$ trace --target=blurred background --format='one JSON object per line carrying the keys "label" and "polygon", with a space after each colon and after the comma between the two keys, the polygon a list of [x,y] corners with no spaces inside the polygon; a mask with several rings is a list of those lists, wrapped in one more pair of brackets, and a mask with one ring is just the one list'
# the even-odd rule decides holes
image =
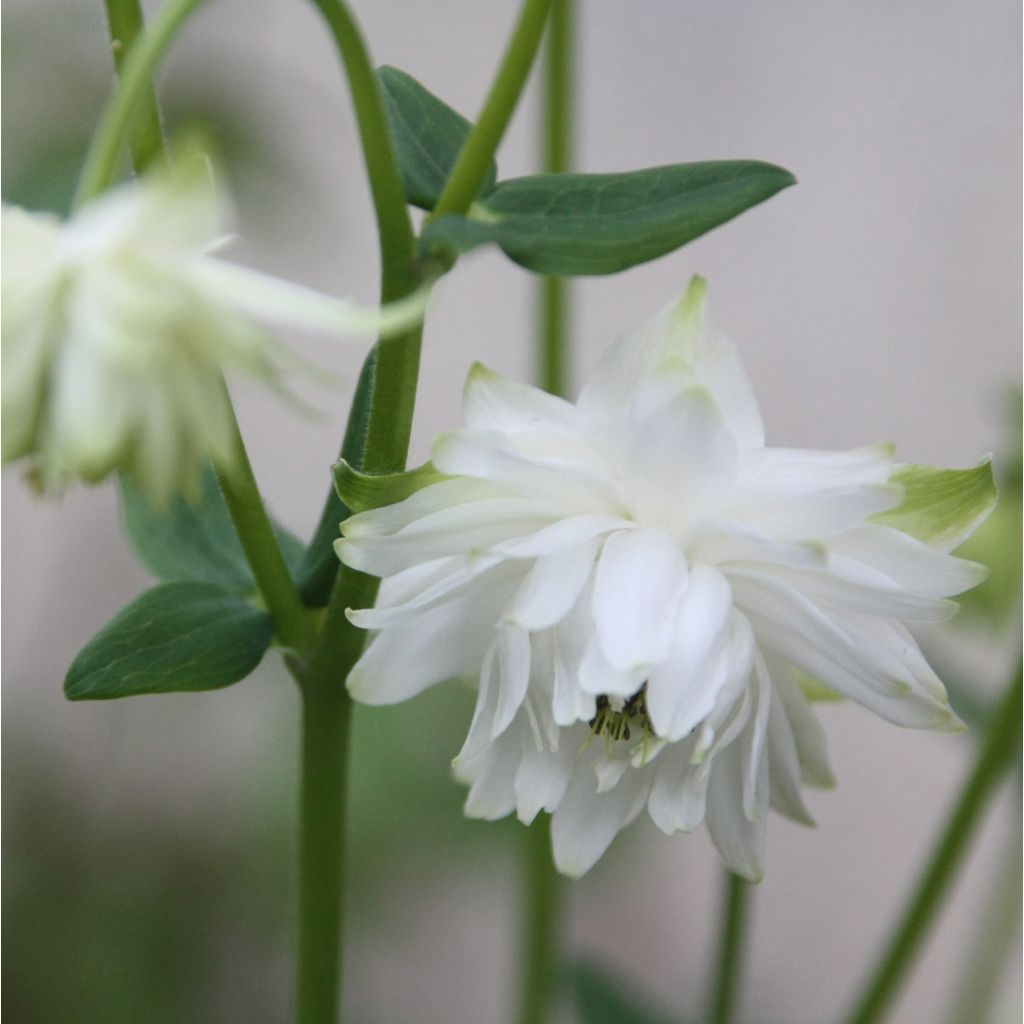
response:
{"label": "blurred background", "polygon": [[[904,460],[962,467],[996,451],[1004,504],[971,551],[997,570],[960,619],[923,639],[965,718],[978,723],[1009,673],[1019,638],[1019,412],[1013,412],[1020,342],[1019,5],[1015,0],[777,0],[773,3],[588,0],[580,12],[577,168],[599,172],[702,159],[759,157],[793,170],[801,184],[672,255],[618,276],[575,283],[574,378],[578,385],[611,341],[658,310],[698,271],[709,279],[712,312],[739,345],[760,398],[771,444],[824,447],[893,440]],[[57,503],[37,501],[13,468],[4,476],[4,716],[6,981],[2,1006],[23,1024],[287,1020],[290,997],[298,700],[276,656],[246,681],[219,693],[137,698],[93,705],[64,703],[60,682],[79,647],[149,582],[120,535],[115,487],[75,488]],[[471,696],[451,685],[397,708],[357,709],[346,1019],[359,1024],[500,1024],[513,995],[521,827],[467,822],[448,767],[468,724]],[[311,5],[281,0],[216,0],[186,26],[160,79],[169,127],[204,123],[217,141],[238,198],[237,260],[339,294],[374,302],[378,270],[371,210],[348,94],[330,41]],[[742,1020],[756,1024],[820,1024],[846,1008],[903,902],[971,762],[977,738],[903,732],[848,704],[822,707],[839,788],[809,795],[817,830],[772,819],[766,879],[757,891]],[[630,829],[582,882],[564,886],[569,953],[619,981],[640,1005],[697,1019],[715,946],[721,873],[705,834],[665,838],[646,820]],[[3,198],[34,208],[66,206],[83,149],[113,80],[100,0],[5,0]],[[1020,1020],[1018,937],[969,965],[984,936],[1013,932],[1019,904],[1019,788],[1015,781],[994,803],[938,927],[891,1018],[897,1024]],[[462,379],[475,358],[517,377],[531,376],[536,282],[494,252],[468,257],[445,282],[428,327],[411,460],[423,460],[434,435],[459,423]],[[302,416],[260,394],[236,393],[259,480],[277,516],[303,537],[315,525],[364,348],[348,343],[300,343],[304,354],[339,377],[325,387],[301,378],[293,385],[319,413]],[[478,111],[516,10],[500,0],[355,2],[375,62],[400,66],[470,118]],[[502,178],[536,169],[538,96],[533,82],[498,158]],[[984,997],[969,1010],[953,998],[965,975]]]}

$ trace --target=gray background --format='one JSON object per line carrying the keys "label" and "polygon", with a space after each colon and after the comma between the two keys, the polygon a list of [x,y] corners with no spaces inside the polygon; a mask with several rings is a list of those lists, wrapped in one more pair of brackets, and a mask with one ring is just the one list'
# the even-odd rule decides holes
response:
{"label": "gray background", "polygon": [[[617,276],[576,284],[574,379],[581,382],[609,342],[659,309],[697,271],[709,278],[711,310],[741,349],[761,401],[770,443],[834,448],[891,439],[905,460],[967,466],[999,444],[1002,393],[1019,371],[1019,5],[1009,0],[589,2],[582,3],[577,167],[597,172],[700,159],[758,157],[793,169],[800,184],[674,255]],[[272,874],[260,883],[286,893],[290,882],[289,821],[297,706],[282,668],[269,663],[251,680],[226,692],[85,706],[64,704],[59,681],[80,645],[148,582],[119,535],[114,487],[74,488],[58,503],[37,501],[12,469],[5,474],[5,708],[15,804],[32,799],[17,773],[25,758],[42,764],[76,824],[73,844],[117,829],[127,858],[141,835],[166,828],[180,847],[273,832]],[[914,876],[972,755],[970,739],[903,732],[850,705],[823,709],[839,789],[809,797],[818,830],[771,821],[767,877],[758,894],[745,1020],[816,1024],[847,1003]],[[370,207],[350,106],[330,41],[308,4],[219,0],[186,27],[162,78],[177,124],[194,109],[234,119],[256,154],[234,166],[239,202],[238,260],[371,303],[378,272]],[[490,848],[487,826],[477,826],[474,857],[418,857],[413,846],[377,851],[379,872],[356,900],[347,996],[354,1021],[497,1022],[512,987],[516,877],[514,829]],[[694,1013],[711,950],[719,878],[706,836],[666,837],[642,824],[568,895],[570,945],[612,965],[655,1003]],[[89,130],[110,81],[100,3],[7,0],[5,182],[22,181],[57,138]],[[462,379],[475,358],[520,378],[531,374],[532,281],[495,253],[469,257],[445,282],[426,334],[412,458],[422,460],[433,435],[458,423]],[[363,347],[300,339],[301,351],[342,378],[326,388],[298,379],[294,385],[322,414],[312,418],[241,387],[238,406],[259,479],[279,517],[304,536],[315,522]],[[479,106],[515,12],[508,2],[357,3],[375,62],[399,65],[470,117]],[[899,1024],[941,1021],[1016,799],[1005,793],[893,1018]],[[244,1006],[274,1018],[288,1002],[288,921],[226,925],[216,964],[208,964],[200,1019],[239,1019]],[[538,96],[533,82],[499,156],[505,178],[535,169]],[[984,692],[998,688],[1011,656],[1007,642],[981,638],[974,662],[964,632],[946,640]],[[1005,1021],[1020,1019],[1016,972],[1001,997]],[[443,778],[452,748],[430,752],[427,769]],[[267,949],[258,930],[277,930]]]}

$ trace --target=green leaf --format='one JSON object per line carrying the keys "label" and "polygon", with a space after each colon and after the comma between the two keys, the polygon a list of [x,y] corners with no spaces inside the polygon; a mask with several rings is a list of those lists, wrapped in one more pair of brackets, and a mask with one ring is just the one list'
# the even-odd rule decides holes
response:
{"label": "green leaf", "polygon": [[365,511],[400,502],[425,487],[449,478],[428,462],[417,468],[399,473],[375,475],[363,473],[353,468],[344,458],[332,467],[336,489],[343,502],[354,513]]}
{"label": "green leaf", "polygon": [[793,175],[780,167],[755,161],[719,161],[666,166],[617,174],[552,174],[532,176],[501,182],[484,200],[474,205],[468,219],[451,213],[430,224],[420,240],[428,255],[452,256],[488,242],[497,243],[510,258],[532,272],[553,275],[598,275],[619,272],[670,252],[795,183]]}
{"label": "green leaf", "polygon": [[637,997],[620,983],[612,978],[607,970],[588,964],[572,965],[568,971],[568,982],[578,1008],[580,1024],[669,1024],[670,1020],[678,1024],[683,1024],[677,1018],[656,1013],[645,1005],[645,1000]]}
{"label": "green leaf", "polygon": [[[454,166],[462,146],[472,127],[471,123],[427,90],[408,74],[395,68],[384,66],[377,73],[384,97],[386,113],[397,153],[400,173],[408,202],[426,210],[432,210]],[[485,195],[493,189],[497,172],[493,161],[480,192]]]}
{"label": "green leaf", "polygon": [[[123,524],[137,557],[154,575],[165,581],[188,580],[215,583],[232,590],[249,593],[255,589],[255,584],[247,561],[231,520],[212,467],[206,466],[202,475],[199,499],[193,504],[179,497],[168,508],[160,509],[151,505],[129,476],[121,475]],[[285,560],[294,575],[303,557],[304,546],[295,536],[271,520]]]}
{"label": "green leaf", "polygon": [[142,694],[219,689],[244,678],[256,668],[270,642],[273,629],[269,615],[228,590],[214,584],[199,582],[175,582],[163,584],[145,592],[120,612],[90,640],[75,659],[64,682],[65,695],[69,700],[106,699]]}
{"label": "green leaf", "polygon": [[948,551],[958,546],[981,524],[995,506],[997,495],[990,459],[985,459],[978,466],[963,470],[949,470],[910,464],[897,467],[891,477],[892,482],[901,484],[905,490],[903,501],[895,508],[872,517],[872,522],[898,529],[934,547]]}

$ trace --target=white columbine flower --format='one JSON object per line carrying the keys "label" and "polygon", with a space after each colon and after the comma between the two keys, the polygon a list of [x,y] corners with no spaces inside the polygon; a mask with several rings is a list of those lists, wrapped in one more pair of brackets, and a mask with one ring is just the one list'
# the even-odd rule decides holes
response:
{"label": "white columbine flower", "polygon": [[72,479],[99,480],[116,468],[131,471],[151,497],[160,502],[194,484],[203,458],[227,467],[234,456],[231,414],[222,379],[226,371],[273,381],[282,352],[252,319],[327,333],[399,328],[422,314],[422,296],[379,314],[363,312],[344,301],[216,259],[208,253],[225,239],[226,201],[214,188],[208,162],[193,154],[136,182],[122,185],[89,204],[64,223],[53,216],[4,205],[2,219],[3,462],[30,456],[35,480],[45,489],[57,489]]}
{"label": "white columbine flower", "polygon": [[454,771],[470,785],[466,813],[489,820],[515,811],[527,823],[542,809],[551,812],[554,854],[559,870],[577,877],[594,865],[616,834],[645,808],[665,833],[706,825],[726,865],[749,879],[761,877],[764,822],[769,807],[808,823],[800,786],[832,784],[823,735],[806,692],[821,684],[902,726],[952,731],[962,727],[905,624],[943,621],[956,611],[948,597],[979,583],[985,569],[947,554],[987,513],[994,498],[988,464],[963,472],[896,466],[886,445],[838,452],[766,447],[759,410],[736,351],[704,318],[704,282],[695,278],[683,300],[610,350],[575,405],[475,366],[465,390],[465,427],[435,442],[432,471],[375,481],[340,466],[339,487],[355,508],[372,492],[421,487],[402,501],[355,515],[346,522],[336,550],[347,565],[384,578],[377,609],[350,612],[353,623],[376,632],[348,680],[354,698],[374,705],[401,701],[440,681],[470,673],[480,678],[475,715]]}

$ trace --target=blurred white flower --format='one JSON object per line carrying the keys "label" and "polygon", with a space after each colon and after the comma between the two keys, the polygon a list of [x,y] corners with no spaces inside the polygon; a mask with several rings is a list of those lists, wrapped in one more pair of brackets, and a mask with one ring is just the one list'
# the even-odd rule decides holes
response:
{"label": "blurred white flower", "polygon": [[228,264],[207,254],[225,238],[226,200],[215,190],[209,162],[193,153],[160,170],[108,192],[64,222],[51,215],[4,205],[2,220],[2,390],[3,462],[31,456],[35,481],[44,489],[57,489],[75,477],[95,482],[117,468],[132,472],[155,501],[193,487],[203,458],[228,467],[234,455],[233,426],[222,374],[236,372],[274,382],[281,350],[252,319],[327,333],[401,328],[422,315],[422,295],[378,315],[267,275]]}
{"label": "blurred white flower", "polygon": [[[443,475],[401,502],[350,517],[336,548],[346,565],[384,578],[377,609],[350,612],[353,623],[376,632],[348,680],[354,698],[375,705],[405,700],[436,682],[469,673],[480,676],[476,713],[454,771],[471,786],[465,811],[475,817],[498,818],[514,810],[527,823],[542,809],[552,812],[553,855],[560,870],[576,877],[591,868],[617,833],[645,808],[662,831],[693,830],[704,821],[726,865],[749,879],[760,878],[767,808],[809,823],[800,787],[832,784],[823,735],[805,692],[814,679],[899,725],[949,731],[962,727],[904,622],[937,622],[955,613],[949,597],[981,581],[984,568],[946,554],[992,507],[989,467],[965,472],[977,493],[930,532],[931,545],[896,527],[929,520],[931,505],[950,497],[918,486],[913,471],[895,468],[885,445],[841,452],[766,448],[759,409],[735,350],[704,318],[704,282],[695,278],[683,300],[611,349],[575,405],[475,366],[465,389],[465,428],[437,440],[432,465]],[[958,481],[964,473],[922,470],[925,481]]]}

